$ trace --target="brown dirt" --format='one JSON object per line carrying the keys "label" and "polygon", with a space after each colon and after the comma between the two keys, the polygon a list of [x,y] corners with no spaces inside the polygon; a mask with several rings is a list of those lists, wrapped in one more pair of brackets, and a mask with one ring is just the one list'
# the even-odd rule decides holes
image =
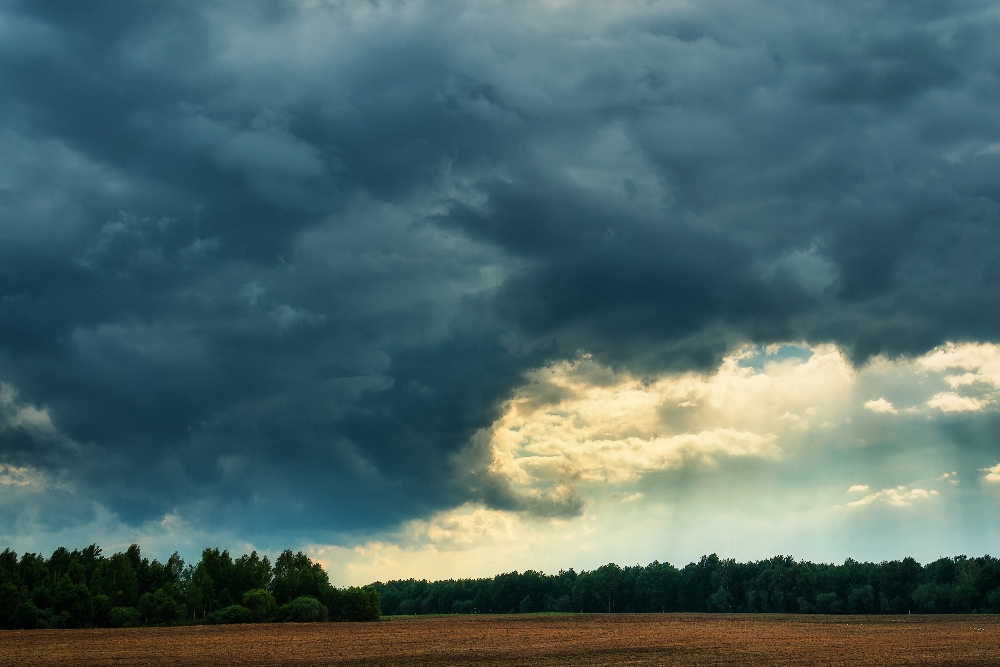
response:
{"label": "brown dirt", "polygon": [[795,665],[864,666],[915,665],[1000,666],[1000,616],[824,617],[820,616],[651,614],[623,615],[397,617],[380,623],[282,624],[121,629],[0,631],[0,665],[411,665],[577,665],[788,666]]}

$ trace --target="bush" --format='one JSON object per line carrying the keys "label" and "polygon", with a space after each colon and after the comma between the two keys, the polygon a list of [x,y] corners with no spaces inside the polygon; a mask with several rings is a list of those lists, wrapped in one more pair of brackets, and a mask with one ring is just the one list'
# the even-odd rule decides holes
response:
{"label": "bush", "polygon": [[26,601],[18,605],[15,614],[15,627],[22,629],[31,629],[47,627],[43,612],[36,607],[31,601]]}
{"label": "bush", "polygon": [[328,610],[320,601],[313,597],[309,596],[301,596],[280,608],[277,613],[277,619],[282,622],[315,622],[326,621],[328,618]]}
{"label": "bush", "polygon": [[348,621],[377,621],[381,616],[381,595],[373,586],[365,586],[360,588],[350,587],[343,592],[343,599],[344,619]]}
{"label": "bush", "polygon": [[250,609],[242,605],[231,605],[211,613],[206,616],[206,621],[211,624],[234,624],[251,623],[253,620],[253,614]]}
{"label": "bush", "polygon": [[275,599],[270,593],[263,589],[252,589],[244,594],[242,600],[243,606],[250,610],[255,622],[260,622],[268,619],[273,615],[277,607]]}
{"label": "bush", "polygon": [[108,614],[108,623],[110,627],[124,628],[140,626],[140,615],[138,609],[131,607],[113,607]]}

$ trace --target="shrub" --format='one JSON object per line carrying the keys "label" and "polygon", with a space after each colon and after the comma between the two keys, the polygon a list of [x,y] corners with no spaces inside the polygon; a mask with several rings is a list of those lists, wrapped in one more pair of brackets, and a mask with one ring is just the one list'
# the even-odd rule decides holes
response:
{"label": "shrub", "polygon": [[315,622],[326,621],[328,617],[328,611],[326,607],[314,597],[308,596],[301,596],[284,605],[278,610],[277,615],[278,620],[282,622]]}
{"label": "shrub", "polygon": [[138,609],[131,607],[113,607],[108,614],[108,623],[110,627],[117,627],[121,628],[134,627],[140,625],[140,615]]}
{"label": "shrub", "polygon": [[253,614],[250,609],[242,605],[231,605],[211,613],[206,616],[206,620],[211,624],[234,624],[251,623],[253,620]]}
{"label": "shrub", "polygon": [[15,614],[15,627],[22,629],[30,629],[46,627],[44,615],[31,601],[26,601],[18,605]]}
{"label": "shrub", "polygon": [[270,593],[263,589],[253,589],[248,591],[243,595],[242,602],[243,606],[250,610],[254,621],[258,622],[266,620],[273,615],[277,607],[275,599]]}
{"label": "shrub", "polygon": [[374,621],[379,619],[381,615],[381,595],[374,587],[370,586],[359,587],[349,587],[343,593],[343,599],[344,619],[348,621]]}

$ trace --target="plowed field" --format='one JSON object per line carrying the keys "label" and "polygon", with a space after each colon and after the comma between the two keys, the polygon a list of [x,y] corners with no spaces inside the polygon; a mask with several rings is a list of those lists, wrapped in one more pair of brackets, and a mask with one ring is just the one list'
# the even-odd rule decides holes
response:
{"label": "plowed field", "polygon": [[378,623],[291,624],[122,629],[0,631],[0,664],[7,665],[620,665],[758,665],[765,666],[804,665],[929,665],[1000,666],[1000,616],[828,617],[752,615],[667,615],[466,616],[422,618],[400,617]]}

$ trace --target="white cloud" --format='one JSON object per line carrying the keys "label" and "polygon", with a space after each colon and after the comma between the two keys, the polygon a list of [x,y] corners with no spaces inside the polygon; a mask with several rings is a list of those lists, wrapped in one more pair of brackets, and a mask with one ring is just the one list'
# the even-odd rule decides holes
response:
{"label": "white cloud", "polygon": [[920,358],[919,364],[929,370],[941,372],[953,369],[968,371],[960,375],[953,375],[946,378],[954,386],[976,382],[981,382],[1000,388],[1000,345],[989,343],[966,343],[960,344],[948,343]]}
{"label": "white cloud", "polygon": [[848,507],[854,507],[870,505],[877,502],[885,503],[891,506],[900,507],[911,505],[913,501],[928,499],[932,496],[937,495],[937,490],[932,490],[928,491],[921,488],[915,488],[911,490],[907,490],[905,486],[901,486],[894,489],[884,489],[878,492],[870,494],[858,500],[847,503]]}
{"label": "white cloud", "polygon": [[996,393],[1000,388],[1000,346],[990,343],[966,343],[962,344],[948,343],[936,349],[918,360],[918,364],[926,370],[944,374],[955,370],[964,372],[943,375],[944,382],[953,389],[967,387],[967,392],[978,393],[978,396],[964,396],[954,392],[939,392],[926,402],[929,407],[937,408],[944,412],[969,412],[980,411],[989,405],[996,403]]}
{"label": "white cloud", "polygon": [[988,483],[1000,483],[1000,463],[999,463],[991,467],[985,468],[984,471],[987,472],[985,479]]}
{"label": "white cloud", "polygon": [[953,412],[970,412],[982,410],[986,403],[984,400],[962,396],[953,392],[941,392],[936,394],[926,402],[927,407],[936,408],[946,413]]}
{"label": "white cloud", "polygon": [[864,404],[864,408],[876,413],[884,413],[895,414],[898,413],[892,403],[883,398],[873,400],[869,400]]}
{"label": "white cloud", "polygon": [[864,485],[858,484],[850,487],[847,491],[849,493],[864,492],[869,490],[869,485]]}

